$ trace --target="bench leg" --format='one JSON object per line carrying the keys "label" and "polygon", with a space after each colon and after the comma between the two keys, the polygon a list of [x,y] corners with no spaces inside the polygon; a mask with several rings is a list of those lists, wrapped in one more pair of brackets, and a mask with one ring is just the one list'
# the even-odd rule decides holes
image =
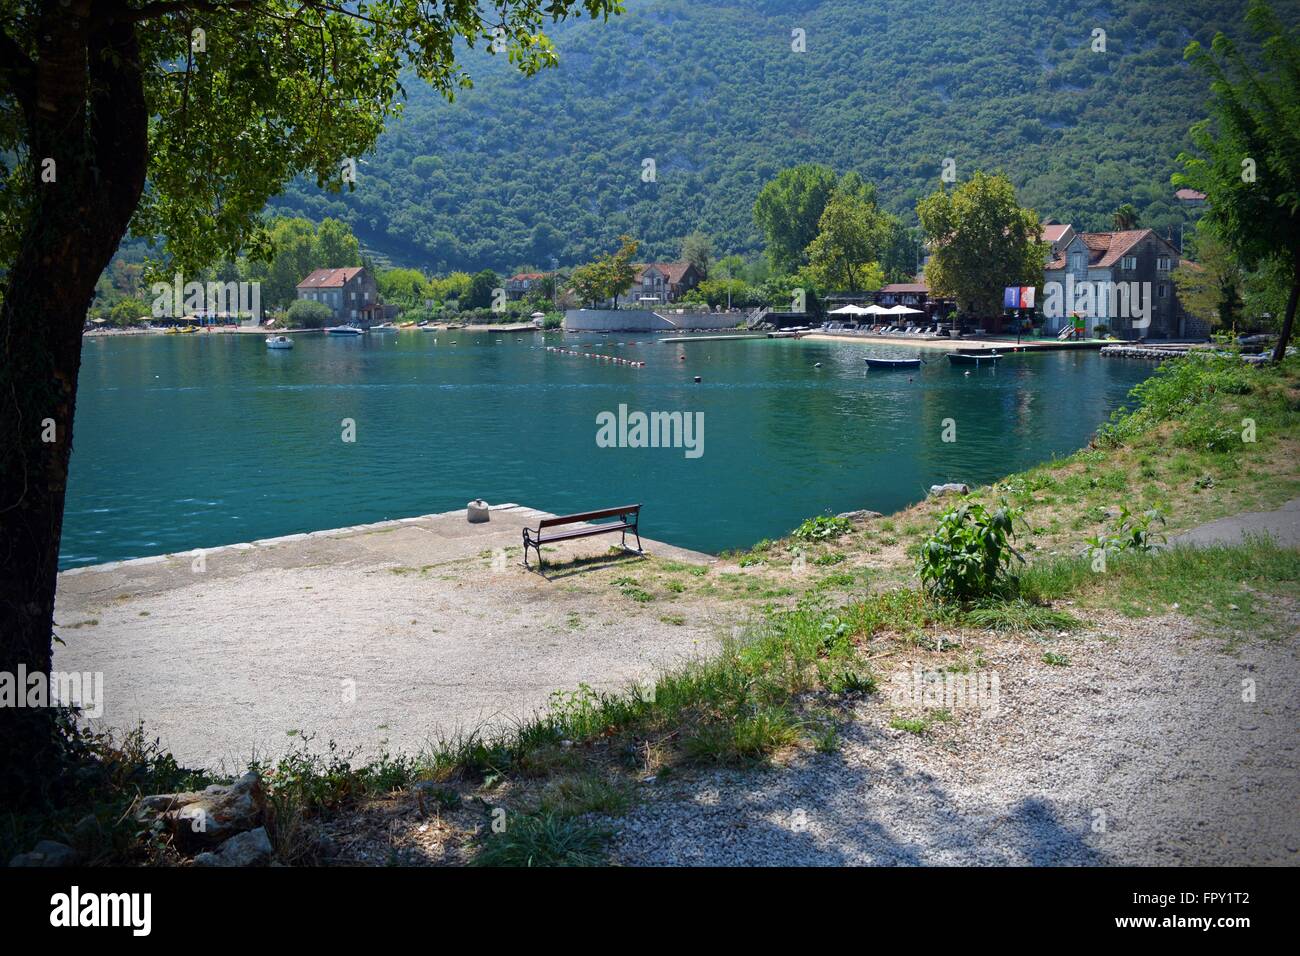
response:
{"label": "bench leg", "polygon": [[528,561],[528,557],[529,539],[526,531],[522,534],[523,540],[523,564],[526,569],[530,569]]}

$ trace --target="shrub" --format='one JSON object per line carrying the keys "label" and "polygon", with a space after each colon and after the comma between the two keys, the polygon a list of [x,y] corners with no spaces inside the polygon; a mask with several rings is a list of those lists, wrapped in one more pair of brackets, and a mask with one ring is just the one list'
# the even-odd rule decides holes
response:
{"label": "shrub", "polygon": [[333,320],[333,312],[324,303],[307,300],[297,300],[289,307],[286,317],[286,322],[289,327],[298,328],[323,328]]}
{"label": "shrub", "polygon": [[1013,559],[1023,562],[1023,557],[1010,545],[1015,536],[1013,524],[1022,512],[1004,502],[997,511],[991,512],[982,505],[968,499],[944,512],[934,533],[921,547],[917,569],[924,585],[936,598],[965,602],[1012,593],[1016,590],[1018,578],[1009,572]]}
{"label": "shrub", "polygon": [[852,525],[848,518],[825,516],[818,516],[804,521],[792,532],[792,536],[800,540],[810,541],[819,540],[827,540],[837,538],[851,531]]}

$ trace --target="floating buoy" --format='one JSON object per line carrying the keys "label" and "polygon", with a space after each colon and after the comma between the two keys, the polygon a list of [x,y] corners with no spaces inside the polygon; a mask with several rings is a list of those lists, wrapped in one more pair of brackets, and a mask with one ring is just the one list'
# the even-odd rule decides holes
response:
{"label": "floating buoy", "polygon": [[814,363],[814,368],[820,368],[823,366],[822,365],[819,361],[818,363]]}
{"label": "floating buoy", "polygon": [[694,378],[694,382],[697,383],[701,383],[702,381],[702,377],[700,376],[695,376]]}

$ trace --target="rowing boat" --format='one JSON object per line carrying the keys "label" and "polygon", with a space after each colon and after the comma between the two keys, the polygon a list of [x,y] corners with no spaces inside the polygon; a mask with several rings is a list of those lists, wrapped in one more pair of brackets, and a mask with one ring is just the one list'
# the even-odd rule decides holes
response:
{"label": "rowing boat", "polygon": [[920,367],[922,364],[922,359],[891,359],[873,358],[870,357],[863,359],[869,368],[884,369],[911,369]]}

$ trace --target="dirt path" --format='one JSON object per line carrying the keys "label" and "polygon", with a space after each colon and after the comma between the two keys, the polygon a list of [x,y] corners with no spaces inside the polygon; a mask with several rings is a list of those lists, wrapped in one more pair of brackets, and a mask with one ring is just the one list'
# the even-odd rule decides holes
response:
{"label": "dirt path", "polygon": [[[950,722],[932,720],[922,735],[889,728],[891,717],[914,712],[897,708],[887,683],[860,708],[836,754],[799,756],[791,766],[750,773],[719,772],[645,785],[646,802],[618,825],[615,858],[626,865],[1064,864],[1296,864],[1300,859],[1300,757],[1297,752],[1300,700],[1300,639],[1248,643],[1229,655],[1216,640],[1194,638],[1188,621],[1173,616],[1146,620],[1106,619],[1083,637],[1058,637],[1048,642],[1007,638],[984,644],[985,670],[1000,676],[997,716],[957,708]],[[1071,666],[1048,666],[1041,659],[1045,649],[1068,655]],[[1246,680],[1254,681],[1255,702],[1242,701]]]}

